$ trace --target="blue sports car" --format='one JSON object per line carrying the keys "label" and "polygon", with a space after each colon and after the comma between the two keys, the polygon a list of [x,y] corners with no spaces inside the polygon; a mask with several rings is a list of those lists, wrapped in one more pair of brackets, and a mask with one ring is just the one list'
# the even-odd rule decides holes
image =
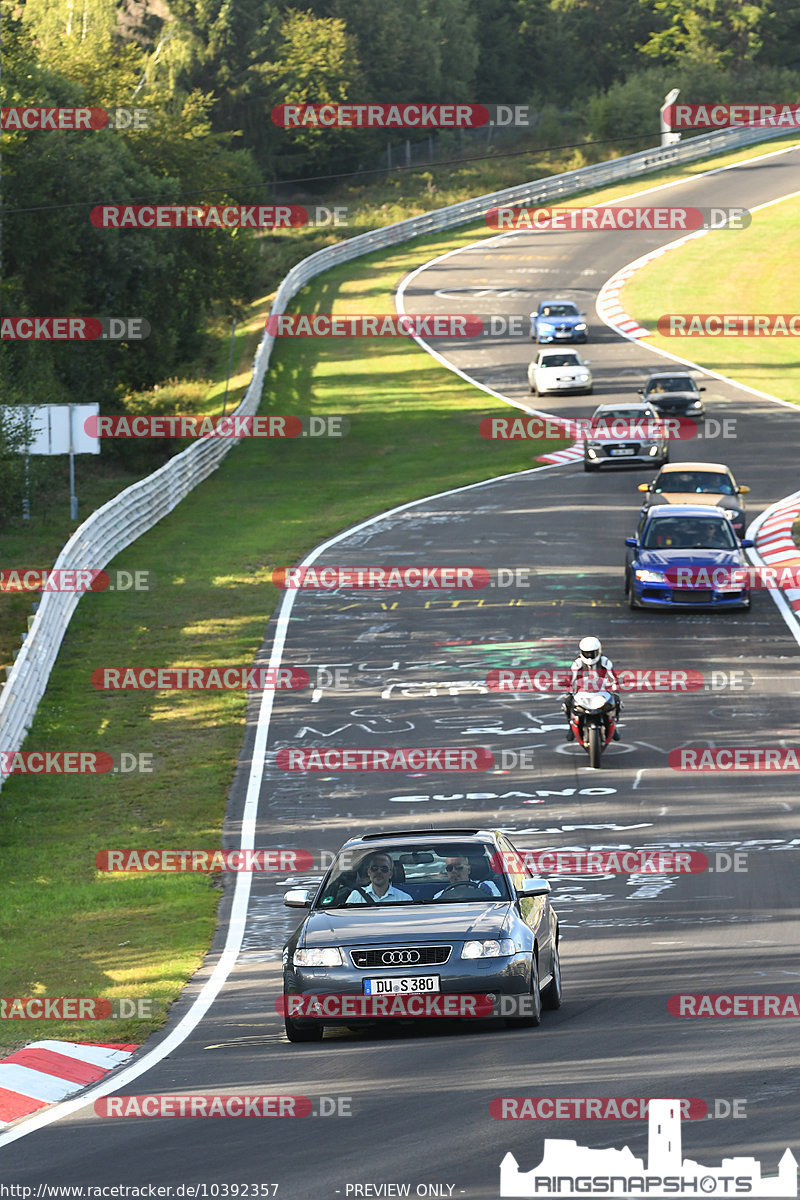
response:
{"label": "blue sports car", "polygon": [[586,342],[588,335],[585,313],[581,313],[574,302],[566,300],[543,300],[535,313],[530,313],[531,327],[531,339],[539,343],[566,342]]}
{"label": "blue sports car", "polygon": [[728,609],[750,609],[750,595],[748,583],[734,574],[735,569],[749,565],[741,549],[753,545],[751,538],[739,541],[734,530],[730,514],[719,507],[687,504],[653,505],[641,513],[635,537],[626,538],[625,590],[630,607]]}

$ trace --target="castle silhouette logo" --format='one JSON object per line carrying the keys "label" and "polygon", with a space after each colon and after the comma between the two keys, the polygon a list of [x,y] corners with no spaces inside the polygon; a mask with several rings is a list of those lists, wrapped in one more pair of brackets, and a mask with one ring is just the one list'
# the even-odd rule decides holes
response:
{"label": "castle silhouette logo", "polygon": [[646,1170],[642,1159],[634,1157],[629,1148],[593,1150],[566,1139],[545,1139],[542,1162],[530,1172],[521,1172],[516,1159],[509,1151],[500,1164],[500,1197],[561,1198],[600,1195],[609,1200],[632,1196],[662,1197],[691,1196],[695,1198],[710,1197],[748,1196],[756,1200],[768,1197],[798,1197],[797,1160],[788,1147],[780,1161],[777,1176],[763,1178],[759,1161],[751,1157],[725,1158],[719,1168],[707,1168],[692,1160],[682,1159],[680,1101],[676,1099],[652,1099],[649,1106],[648,1162]]}

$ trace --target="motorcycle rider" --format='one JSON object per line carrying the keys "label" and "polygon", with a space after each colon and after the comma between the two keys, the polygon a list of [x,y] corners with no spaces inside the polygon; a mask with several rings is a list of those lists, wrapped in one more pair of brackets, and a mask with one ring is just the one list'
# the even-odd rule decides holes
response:
{"label": "motorcycle rider", "polygon": [[[566,741],[574,741],[574,735],[570,724],[575,691],[583,690],[593,690],[604,689],[612,693],[615,705],[615,723],[618,722],[621,705],[617,682],[612,661],[602,654],[602,644],[596,636],[588,636],[583,638],[579,644],[579,656],[571,663],[571,690],[562,697],[562,711],[566,714],[568,725]],[[620,740],[616,727],[613,736],[614,741]]]}

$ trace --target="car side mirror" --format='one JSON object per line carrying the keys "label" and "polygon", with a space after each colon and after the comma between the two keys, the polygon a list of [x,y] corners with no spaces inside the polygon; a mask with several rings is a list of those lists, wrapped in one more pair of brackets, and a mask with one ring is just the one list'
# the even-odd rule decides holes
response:
{"label": "car side mirror", "polygon": [[702,385],[698,387],[698,391],[704,392],[706,390],[705,386]]}
{"label": "car side mirror", "polygon": [[747,494],[751,491],[750,487],[745,485],[741,485],[736,488],[738,494]]}
{"label": "car side mirror", "polygon": [[288,891],[284,894],[284,906],[294,908],[310,908],[314,892],[308,889],[295,888]]}
{"label": "car side mirror", "polygon": [[644,388],[640,388],[638,389],[637,390],[637,394],[643,395],[645,394],[645,390]]}
{"label": "car side mirror", "polygon": [[651,489],[651,485],[646,483],[642,483],[638,485],[637,490],[641,492],[646,492]]}
{"label": "car side mirror", "polygon": [[745,538],[741,540],[740,544],[742,548],[751,548],[756,544],[752,538]]}
{"label": "car side mirror", "polygon": [[634,548],[638,545],[637,539],[634,537],[627,537],[625,540],[626,547],[627,546]]}
{"label": "car side mirror", "polygon": [[543,878],[524,878],[521,886],[516,888],[516,895],[530,897],[550,895],[551,889],[549,882]]}

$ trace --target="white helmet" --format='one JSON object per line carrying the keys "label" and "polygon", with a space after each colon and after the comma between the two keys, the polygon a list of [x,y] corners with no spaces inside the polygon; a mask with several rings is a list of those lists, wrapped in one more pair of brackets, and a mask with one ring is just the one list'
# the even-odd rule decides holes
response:
{"label": "white helmet", "polygon": [[582,662],[588,667],[593,667],[598,665],[602,652],[602,646],[600,640],[594,636],[589,636],[582,639],[579,645],[579,652]]}

